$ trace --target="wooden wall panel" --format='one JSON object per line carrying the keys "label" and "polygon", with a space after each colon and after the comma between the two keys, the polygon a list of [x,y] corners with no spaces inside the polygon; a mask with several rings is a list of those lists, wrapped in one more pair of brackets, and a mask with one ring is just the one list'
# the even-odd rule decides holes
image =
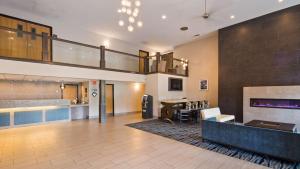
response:
{"label": "wooden wall panel", "polygon": [[[0,29],[0,56],[25,59],[38,60],[42,60],[42,38],[39,36],[35,36],[34,33],[32,35],[20,33],[17,33],[10,31]],[[35,30],[35,34],[39,34],[46,33],[50,36],[52,36],[52,28],[48,26],[16,18],[4,15],[0,15],[0,26],[14,29],[18,29],[18,26],[21,25],[23,31],[30,32],[34,29]],[[49,57],[52,53],[52,44],[50,40],[48,40]],[[50,61],[50,57],[47,61]]]}
{"label": "wooden wall panel", "polygon": [[233,26],[222,29],[219,32],[219,105],[223,112],[236,115],[238,121],[242,121],[243,117],[243,87],[248,86],[265,86],[300,85],[300,10],[300,5],[298,5],[293,7],[244,22]]}

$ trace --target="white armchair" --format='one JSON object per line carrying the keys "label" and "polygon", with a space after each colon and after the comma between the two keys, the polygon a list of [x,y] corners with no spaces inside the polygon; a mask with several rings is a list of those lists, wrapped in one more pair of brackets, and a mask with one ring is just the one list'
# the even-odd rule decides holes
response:
{"label": "white armchair", "polygon": [[235,120],[235,116],[233,115],[227,115],[221,114],[221,112],[218,106],[217,108],[213,108],[201,110],[201,116],[203,120],[205,120],[211,118],[216,118],[216,121],[219,122],[225,122]]}

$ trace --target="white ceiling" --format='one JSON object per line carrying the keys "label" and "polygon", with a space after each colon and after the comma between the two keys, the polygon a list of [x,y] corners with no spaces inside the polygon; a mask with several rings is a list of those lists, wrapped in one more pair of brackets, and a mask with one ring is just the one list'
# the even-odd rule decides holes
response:
{"label": "white ceiling", "polygon": [[[133,33],[128,32],[126,28],[122,28],[118,26],[119,15],[116,10],[120,7],[120,0],[29,0],[0,0],[0,6],[4,6],[10,8],[31,13],[44,19],[62,23],[66,25],[73,25],[72,29],[81,29],[98,34],[115,38],[137,44],[144,44],[151,48],[169,49],[180,44],[193,40],[195,34],[199,34],[203,36],[224,27],[231,25],[282,9],[299,4],[300,0],[285,0],[280,3],[276,0],[207,0],[208,11],[211,15],[210,19],[204,20],[201,16],[204,11],[204,0],[141,0],[142,4],[140,14],[145,26],[141,29],[136,29]],[[183,33],[178,29],[183,26],[187,26],[191,29]],[[161,20],[161,14],[167,15],[167,20]],[[230,19],[230,15],[235,15],[235,19]]]}

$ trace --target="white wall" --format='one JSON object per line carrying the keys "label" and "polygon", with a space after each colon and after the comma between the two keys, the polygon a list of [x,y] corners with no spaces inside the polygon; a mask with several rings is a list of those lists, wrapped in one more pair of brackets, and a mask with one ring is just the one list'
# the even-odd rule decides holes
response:
{"label": "white wall", "polygon": [[[88,116],[90,119],[93,118],[98,118],[99,116],[99,108],[100,102],[99,98],[100,94],[99,85],[99,81],[94,80],[90,80],[89,83],[89,112]],[[93,96],[92,93],[95,92],[98,94],[95,96]]]}
{"label": "white wall", "polygon": [[[187,79],[186,77],[176,76],[164,74],[150,74],[152,75],[147,75],[146,81],[146,85],[145,94],[148,94],[153,96],[153,115],[157,117],[160,116],[160,110],[161,106],[160,102],[163,100],[176,99],[181,99],[187,96]],[[170,77],[177,78],[182,78],[183,80],[183,91],[168,91],[168,80]]]}
{"label": "white wall", "polygon": [[144,83],[126,82],[110,81],[106,81],[106,84],[114,84],[114,98],[115,114],[120,114],[124,113],[141,111],[141,107],[142,97],[145,93],[145,85]]}
{"label": "white wall", "polygon": [[254,98],[277,99],[299,99],[300,97],[300,86],[263,86],[259,87],[244,87],[243,90],[243,122],[246,123],[252,120],[261,120],[277,122],[292,123],[296,124],[296,126],[299,130],[300,124],[300,110],[298,109],[288,109],[270,108],[250,107],[250,98]]}
{"label": "white wall", "polygon": [[65,66],[46,64],[35,63],[5,60],[0,59],[0,73],[15,74],[27,75],[48,76],[68,78],[77,78],[91,80],[89,79],[102,80],[107,80],[124,81],[137,82],[144,83],[146,78],[145,75],[129,73],[118,72],[99,70],[95,69],[79,68],[75,67]]}
{"label": "white wall", "polygon": [[[206,37],[183,45],[175,47],[174,54],[174,58],[184,58],[189,60],[189,76],[187,80],[187,95],[188,99],[195,100],[208,100],[211,106],[213,107],[218,105],[218,32],[211,34]],[[199,80],[208,80],[208,85],[209,91],[200,91],[199,86]]]}

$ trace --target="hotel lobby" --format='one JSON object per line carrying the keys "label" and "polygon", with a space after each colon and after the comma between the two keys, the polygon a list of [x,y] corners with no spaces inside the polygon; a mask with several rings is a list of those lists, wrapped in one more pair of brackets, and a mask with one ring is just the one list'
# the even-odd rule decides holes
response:
{"label": "hotel lobby", "polygon": [[300,169],[300,21],[300,0],[271,0],[267,1],[253,0],[188,0],[126,0],[104,1],[39,0],[1,0],[0,8],[0,169],[174,169],[260,169],[264,168],[283,169]]}

